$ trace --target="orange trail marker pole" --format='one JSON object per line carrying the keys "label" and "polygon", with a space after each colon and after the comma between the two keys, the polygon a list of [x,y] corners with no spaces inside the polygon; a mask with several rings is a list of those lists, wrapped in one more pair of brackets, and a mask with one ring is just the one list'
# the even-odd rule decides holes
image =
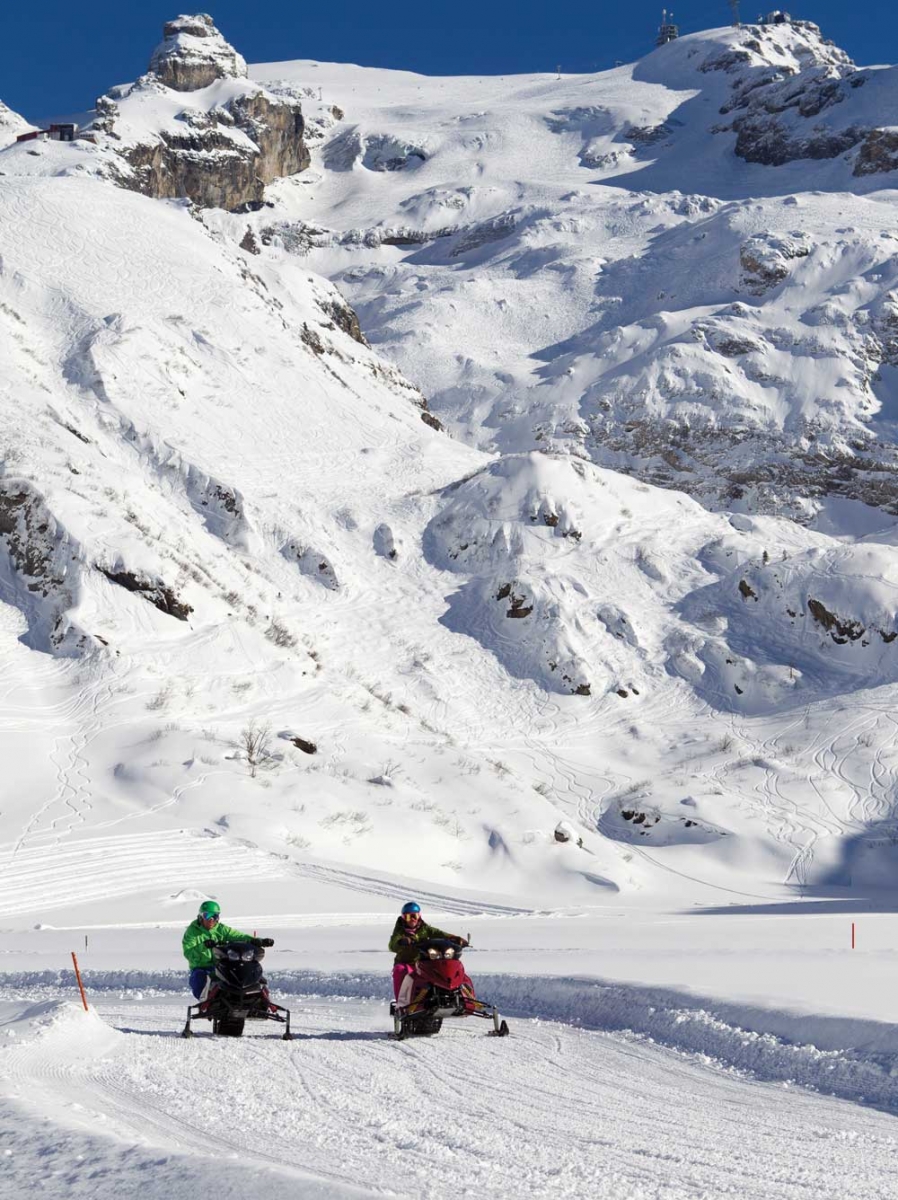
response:
{"label": "orange trail marker pole", "polygon": [[83,1005],[85,1011],[88,1011],[88,1005],[86,999],[83,983],[81,977],[77,959],[74,950],[71,954],[76,978],[80,992]]}
{"label": "orange trail marker pole", "polygon": [[856,940],[855,933],[855,922],[852,922],[851,927],[851,948],[855,949]]}

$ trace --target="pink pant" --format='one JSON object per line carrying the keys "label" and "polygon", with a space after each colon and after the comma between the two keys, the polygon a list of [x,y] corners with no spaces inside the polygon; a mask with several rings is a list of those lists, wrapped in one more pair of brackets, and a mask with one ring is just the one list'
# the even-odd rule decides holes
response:
{"label": "pink pant", "polygon": [[393,969],[393,975],[394,999],[398,999],[400,987],[405,976],[413,973],[414,969],[413,964],[401,963],[395,963]]}

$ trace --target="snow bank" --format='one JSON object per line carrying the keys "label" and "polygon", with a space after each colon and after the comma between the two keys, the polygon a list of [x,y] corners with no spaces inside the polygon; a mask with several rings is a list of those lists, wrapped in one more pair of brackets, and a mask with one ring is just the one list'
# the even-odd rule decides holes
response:
{"label": "snow bank", "polygon": [[[474,970],[477,993],[511,1018],[555,1021],[588,1029],[627,1034],[700,1057],[764,1080],[798,1085],[858,1103],[898,1111],[898,1031],[894,1026],[872,1021],[829,1017],[712,1001],[667,989],[630,986],[596,979],[480,974]],[[274,993],[300,997],[347,997],[389,1000],[389,981],[385,974],[298,972],[279,973],[274,983]],[[88,971],[84,975],[87,992],[185,992],[183,972]],[[74,986],[72,971],[8,973],[0,977],[5,991],[54,992]]]}

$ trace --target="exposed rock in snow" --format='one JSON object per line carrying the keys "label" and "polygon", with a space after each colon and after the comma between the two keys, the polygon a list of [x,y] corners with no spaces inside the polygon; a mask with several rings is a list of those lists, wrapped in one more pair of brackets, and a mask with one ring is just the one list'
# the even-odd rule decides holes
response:
{"label": "exposed rock in snow", "polygon": [[8,554],[18,581],[16,600],[29,624],[29,631],[33,644],[40,649],[60,649],[66,633],[64,614],[74,601],[83,553],[50,511],[45,499],[31,481],[3,476],[0,480],[0,543]]}
{"label": "exposed rock in snow", "polygon": [[790,235],[757,234],[748,239],[740,248],[740,263],[742,270],[742,280],[748,291],[759,296],[788,277],[791,261],[807,256],[812,249],[813,239],[806,233],[801,232]]}
{"label": "exposed rock in snow", "polygon": [[335,297],[334,299],[322,301],[319,306],[324,314],[333,320],[335,324],[356,341],[363,345],[367,346],[368,342],[361,330],[357,314],[342,298]]}
{"label": "exposed rock in snow", "polygon": [[375,528],[373,536],[373,546],[375,553],[394,562],[399,556],[399,547],[393,530],[387,523],[381,523]]}
{"label": "exposed rock in snow", "polygon": [[469,577],[452,598],[444,621],[450,628],[469,633],[494,652],[513,675],[536,678],[550,691],[585,696],[619,688],[619,672],[627,670],[616,649],[610,648],[597,589],[605,590],[595,578],[595,540],[583,534],[586,517],[603,528],[618,512],[613,493],[608,494],[602,473],[577,461],[535,454],[506,457],[447,491],[447,503],[428,529],[424,549],[437,564]]}
{"label": "exposed rock in snow", "polygon": [[99,570],[111,582],[146,599],[162,612],[185,622],[193,610],[191,606],[178,599],[172,588],[159,579],[146,578],[126,569],[117,568],[113,569],[100,566]]}
{"label": "exposed rock in snow", "polygon": [[97,119],[81,135],[119,153],[125,163],[118,174],[123,184],[157,198],[187,197],[200,206],[233,209],[260,205],[266,183],[303,171],[309,165],[300,95],[283,89],[276,95],[246,80],[246,64],[213,25],[210,17],[202,14],[196,17],[181,17],[165,26],[165,39],[152,56],[149,73],[133,84],[116,87],[97,102]]}
{"label": "exposed rock in snow", "polygon": [[282,550],[284,557],[296,564],[302,574],[315,580],[323,586],[331,590],[338,590],[339,582],[333,566],[326,556],[313,548],[303,544],[291,541],[285,544]]}
{"label": "exposed rock in snow", "polygon": [[423,148],[398,139],[390,135],[370,135],[365,140],[361,161],[363,166],[372,171],[394,171],[416,166],[425,161],[427,156]]}
{"label": "exposed rock in snow", "polygon": [[887,173],[898,170],[898,132],[892,129],[876,129],[867,133],[862,142],[855,160],[854,173],[858,177]]}
{"label": "exposed rock in snow", "polygon": [[247,73],[246,62],[222,36],[216,28],[211,17],[205,13],[191,16],[181,16],[164,24],[163,41],[152,54],[149,69],[168,87],[178,91],[189,92],[199,90],[222,78],[244,78]]}

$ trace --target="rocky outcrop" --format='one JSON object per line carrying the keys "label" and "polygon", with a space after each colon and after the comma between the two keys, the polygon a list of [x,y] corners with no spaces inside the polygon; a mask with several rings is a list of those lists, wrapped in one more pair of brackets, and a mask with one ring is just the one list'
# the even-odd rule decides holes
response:
{"label": "rocky outcrop", "polygon": [[365,347],[370,346],[361,329],[357,314],[352,307],[341,298],[336,298],[320,301],[318,306],[325,315],[339,328],[354,340]]}
{"label": "rocky outcrop", "polygon": [[831,159],[853,148],[865,135],[865,130],[854,127],[838,132],[824,131],[814,131],[803,137],[790,136],[790,132],[778,121],[765,117],[750,116],[733,121],[733,127],[737,132],[735,153],[746,161],[771,166],[777,166],[800,159]]}
{"label": "rocky outcrop", "polygon": [[44,500],[28,482],[4,481],[0,488],[0,540],[4,544],[16,571],[24,580],[28,591],[45,598],[63,587],[64,573],[59,567],[56,549],[59,538],[55,522],[46,507]]}
{"label": "rocky outcrop", "polygon": [[83,558],[82,549],[52,512],[45,496],[29,479],[1,478],[0,483],[0,558],[7,554],[15,581],[14,603],[20,608],[28,624],[28,644],[39,650],[63,654],[79,654],[90,641],[79,628],[72,625],[66,614],[75,603],[80,587]]}
{"label": "rocky outcrop", "polygon": [[871,359],[879,363],[898,368],[898,293],[889,292],[878,305],[874,306],[871,313],[870,330],[868,348]]}
{"label": "rocky outcrop", "polygon": [[257,175],[266,183],[278,178],[299,173],[309,167],[310,155],[303,136],[305,126],[299,99],[272,95],[259,88],[233,101],[228,109],[233,117],[236,128],[248,136],[258,147],[259,154],[256,164]]}
{"label": "rocky outcrop", "polygon": [[[276,178],[296,174],[309,166],[309,154],[302,137],[303,120],[298,102],[294,107],[261,92],[251,97],[244,97],[211,115],[188,110],[179,114],[180,129],[163,129],[154,142],[139,142],[121,151],[131,169],[120,182],[155,198],[187,198],[202,207],[219,207],[230,211],[255,208],[262,203],[265,186]],[[235,131],[247,136],[234,137]]]}
{"label": "rocky outcrop", "polygon": [[[276,95],[247,80],[236,97],[231,89],[226,97],[211,85],[224,79],[245,80],[247,67],[241,56],[224,40],[207,14],[191,17],[180,17],[164,26],[165,39],[152,56],[149,72],[134,84],[116,88],[97,101],[96,119],[81,136],[105,143],[125,160],[117,179],[122,185],[156,198],[187,198],[199,206],[238,210],[260,207],[266,183],[307,169],[311,158],[304,137],[304,120],[298,95],[283,89]],[[184,107],[160,123],[157,115],[168,107],[157,102],[172,91],[184,94]]]}
{"label": "rocky outcrop", "polygon": [[388,134],[372,133],[363,135],[357,128],[353,127],[342,132],[328,143],[324,155],[326,164],[331,170],[342,171],[352,170],[358,165],[375,172],[389,172],[417,168],[429,157],[424,146]]}
{"label": "rocky outcrop", "polygon": [[171,588],[158,579],[149,578],[124,569],[114,570],[98,565],[98,570],[112,583],[140,596],[162,612],[185,622],[193,610],[192,606],[180,600]]}
{"label": "rocky outcrop", "polygon": [[199,14],[192,16],[180,16],[163,26],[163,41],[151,56],[150,71],[166,86],[176,91],[189,92],[204,88],[221,78],[244,78],[247,74],[246,62],[220,34],[209,15]]}
{"label": "rocky outcrop", "polygon": [[862,143],[855,161],[853,174],[858,177],[883,173],[898,169],[898,133],[893,129],[877,129],[869,132]]}
{"label": "rocky outcrop", "polygon": [[289,541],[282,547],[281,552],[286,559],[295,563],[301,574],[310,578],[329,590],[336,591],[340,585],[334,568],[328,557],[307,544],[293,541]]}
{"label": "rocky outcrop", "polygon": [[891,148],[882,130],[871,130],[868,120],[852,116],[851,97],[868,79],[842,50],[823,39],[818,26],[809,21],[791,21],[788,48],[779,42],[769,26],[745,26],[742,46],[708,58],[700,69],[704,71],[723,71],[733,76],[732,95],[720,108],[722,115],[733,115],[730,123],[715,127],[715,132],[736,132],[735,155],[749,162],[775,166],[802,159],[833,159],[864,142],[865,147],[855,175],[893,169],[881,152]]}
{"label": "rocky outcrop", "polygon": [[[788,235],[760,234],[749,237],[740,248],[741,286],[754,295],[760,295],[785,280],[790,273],[792,261],[809,256],[812,246],[812,240],[806,233],[797,233]],[[737,354],[744,351],[736,350],[729,352]]]}

